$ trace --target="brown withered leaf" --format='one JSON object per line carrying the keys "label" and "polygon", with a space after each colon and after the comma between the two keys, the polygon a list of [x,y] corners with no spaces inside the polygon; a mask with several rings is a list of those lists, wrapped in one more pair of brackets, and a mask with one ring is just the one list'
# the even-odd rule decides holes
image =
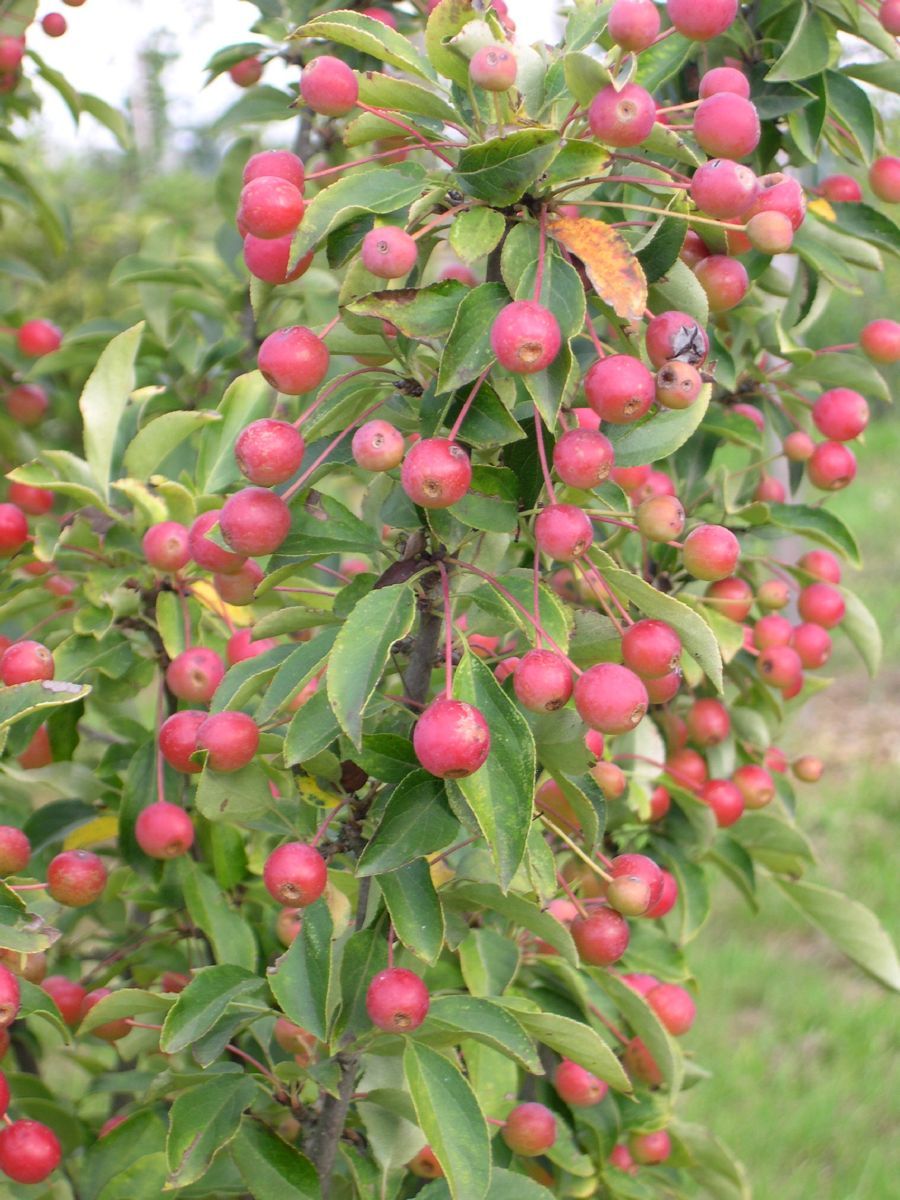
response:
{"label": "brown withered leaf", "polygon": [[629,245],[619,232],[602,221],[586,218],[562,218],[548,225],[548,233],[583,263],[589,280],[598,296],[622,318],[633,322],[643,317],[647,303],[647,283],[640,263]]}

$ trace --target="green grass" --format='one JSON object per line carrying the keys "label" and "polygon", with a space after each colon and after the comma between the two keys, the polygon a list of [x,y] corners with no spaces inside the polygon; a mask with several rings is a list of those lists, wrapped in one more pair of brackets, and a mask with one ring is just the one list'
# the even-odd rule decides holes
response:
{"label": "green grass", "polygon": [[[714,1076],[685,1096],[685,1116],[708,1124],[746,1165],[759,1200],[887,1200],[900,1195],[900,1066],[897,1000],[838,953],[770,886],[762,885],[760,915],[756,917],[724,881],[715,890],[713,913],[689,954],[701,987],[697,1023],[685,1046]],[[866,564],[862,573],[848,573],[844,581],[872,608],[885,636],[885,663],[881,675],[870,684],[852,650],[837,636],[832,688],[813,699],[783,743],[789,752],[816,752],[826,762],[826,775],[817,787],[800,786],[799,821],[815,845],[819,861],[811,878],[852,895],[877,913],[896,941],[900,938],[894,854],[898,817],[896,731],[900,726],[900,629],[896,620],[897,572],[897,462],[900,455],[900,423],[883,418],[871,428],[859,453],[859,481],[828,502],[857,532]]]}

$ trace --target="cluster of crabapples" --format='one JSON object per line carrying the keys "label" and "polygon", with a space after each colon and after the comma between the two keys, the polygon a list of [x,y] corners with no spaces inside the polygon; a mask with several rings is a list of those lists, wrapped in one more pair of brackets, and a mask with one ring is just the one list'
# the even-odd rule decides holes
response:
{"label": "cluster of crabapples", "polygon": [[[26,52],[26,37],[24,33],[15,35],[0,33],[0,95],[15,91],[22,77],[22,67]],[[52,12],[44,15],[39,22],[42,33],[51,38],[59,38],[67,32],[68,24],[65,15],[59,12]],[[81,7],[87,0],[61,0],[67,7]]]}

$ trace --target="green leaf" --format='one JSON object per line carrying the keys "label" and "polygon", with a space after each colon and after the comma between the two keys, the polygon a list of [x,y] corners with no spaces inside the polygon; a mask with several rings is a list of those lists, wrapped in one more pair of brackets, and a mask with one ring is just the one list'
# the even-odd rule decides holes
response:
{"label": "green leaf", "polygon": [[[553,1200],[553,1194],[542,1185],[522,1174],[494,1166],[492,1173],[490,1187],[485,1200]],[[417,1194],[417,1200],[450,1200],[450,1191],[445,1179],[438,1179],[429,1184]]]}
{"label": "green leaf", "polygon": [[532,1036],[564,1057],[571,1059],[608,1083],[615,1090],[627,1093],[633,1090],[630,1080],[613,1052],[607,1044],[590,1026],[567,1017],[555,1014],[514,1009],[517,1019]]}
{"label": "green leaf", "polygon": [[211,821],[247,821],[259,817],[270,808],[272,800],[268,777],[258,762],[254,761],[238,771],[227,773],[215,772],[206,766],[200,776],[194,802],[197,810]]}
{"label": "green leaf", "polygon": [[693,404],[683,410],[665,410],[654,414],[652,418],[639,424],[615,425],[605,425],[607,434],[614,447],[616,467],[626,467],[655,462],[668,457],[688,441],[702,422],[708,408],[712,390],[710,385],[706,384]]}
{"label": "green leaf", "polygon": [[843,66],[840,71],[828,70],[825,75],[828,105],[832,116],[837,118],[852,135],[856,141],[863,159],[867,164],[871,162],[875,149],[875,117],[872,104],[866,92],[843,73]]}
{"label": "green leaf", "polygon": [[[571,339],[583,330],[586,313],[585,291],[581,278],[576,270],[552,245],[546,250],[540,295],[536,298],[556,316],[564,340]],[[538,262],[540,255],[540,237],[538,229],[533,224],[521,224],[514,227],[505,241],[501,258],[501,270],[504,282],[515,300],[529,300],[534,298]]]}
{"label": "green leaf", "polygon": [[219,1076],[178,1095],[170,1109],[170,1125],[166,1145],[167,1162],[170,1174],[168,1187],[183,1187],[195,1182],[203,1176],[220,1150],[236,1136],[243,1112],[259,1094],[259,1085],[250,1076]]}
{"label": "green leaf", "polygon": [[499,283],[487,283],[471,289],[459,305],[453,325],[442,352],[437,385],[438,394],[454,391],[478,377],[493,362],[494,357],[490,342],[490,330],[496,317],[510,300],[506,291]]}
{"label": "green leaf", "polygon": [[535,769],[535,748],[530,728],[514,703],[508,698],[489,669],[474,655],[466,653],[455,672],[453,684],[454,697],[474,705],[485,718],[491,733],[490,751],[485,764],[474,773],[455,782],[471,807],[488,842],[497,868],[502,887],[505,891],[523,858],[531,818]]}
{"label": "green leaf", "polygon": [[286,1142],[268,1127],[252,1119],[246,1118],[242,1121],[237,1137],[231,1144],[231,1155],[246,1186],[256,1200],[320,1200],[321,1193],[318,1174],[310,1161],[293,1146]]}
{"label": "green leaf", "polygon": [[473,468],[471,485],[465,496],[448,510],[453,517],[471,528],[486,532],[513,534],[517,527],[518,514],[517,497],[517,483],[514,473],[506,467],[481,466],[476,464]]}
{"label": "green leaf", "polygon": [[124,465],[129,474],[144,481],[176,447],[198,429],[221,418],[218,413],[205,410],[197,411],[184,411],[167,413],[151,421],[140,430],[127,447],[124,457]]}
{"label": "green leaf", "polygon": [[407,774],[390,795],[377,828],[362,853],[357,865],[357,875],[366,876],[394,870],[412,861],[448,846],[459,831],[459,825],[448,806],[443,782],[420,768]]}
{"label": "green leaf", "polygon": [[[329,628],[317,634],[308,641],[294,647],[290,655],[278,668],[256,710],[255,717],[258,723],[267,721],[313,678],[330,652],[337,635],[337,629]],[[272,636],[285,630],[264,629],[262,621],[255,624],[255,637]]]}
{"label": "green leaf", "polygon": [[233,710],[243,708],[253,695],[257,692],[274,676],[278,669],[293,654],[293,647],[281,644],[270,648],[262,653],[239,662],[230,667],[217,688],[210,705],[210,711],[216,713],[229,709]]}
{"label": "green leaf", "polygon": [[815,861],[810,845],[802,832],[779,817],[766,812],[752,811],[745,812],[739,823],[733,830],[733,836],[749,853],[755,861],[762,863],[772,871],[792,875],[801,875],[807,864]]}
{"label": "green leaf", "polygon": [[487,207],[476,207],[458,214],[452,222],[449,238],[450,244],[459,259],[466,263],[473,263],[489,254],[499,243],[506,229],[506,221],[503,215],[495,209]]}
{"label": "green leaf", "polygon": [[46,951],[60,936],[60,932],[46,923],[36,914],[21,911],[18,907],[2,904],[0,908],[0,948],[27,954]]}
{"label": "green leaf", "polygon": [[359,73],[359,99],[368,106],[443,122],[453,122],[458,120],[457,111],[432,88],[428,88],[394,76],[371,71]]}
{"label": "green leaf", "polygon": [[[485,612],[503,622],[515,621],[529,640],[534,638],[534,626],[526,614],[531,614],[533,607],[533,573],[529,570],[516,569],[504,573],[501,581],[504,590],[512,596],[516,604],[487,583],[478,588],[472,595],[473,602]],[[562,650],[568,647],[570,616],[569,611],[552,590],[542,583],[539,588],[539,613],[542,627]]]}
{"label": "green leaf", "polygon": [[122,1200],[158,1200],[165,1180],[166,1168],[164,1151],[165,1143],[165,1128],[157,1112],[148,1107],[128,1115],[123,1123],[86,1148],[85,1160],[79,1174],[79,1193],[93,1200],[112,1195],[121,1197],[122,1193],[115,1190],[119,1181],[128,1176],[132,1168],[139,1167],[137,1187],[132,1179],[128,1179],[130,1186]]}
{"label": "green leaf", "polygon": [[643,996],[630,987],[616,974],[611,971],[595,969],[590,972],[591,979],[614,1003],[633,1031],[646,1045],[673,1097],[680,1091],[683,1075],[683,1060],[680,1048],[663,1026],[656,1014]]}
{"label": "green leaf", "polygon": [[362,13],[338,10],[316,17],[297,28],[289,36],[289,40],[317,38],[343,45],[417,76],[430,80],[435,78],[424,57],[417,51],[406,37],[377,20]]}
{"label": "green leaf", "polygon": [[708,300],[705,292],[693,273],[679,257],[671,265],[665,275],[652,285],[650,292],[650,303],[653,311],[662,311],[669,309],[684,312],[693,317],[701,326],[706,327],[709,323],[709,313]]}
{"label": "green leaf", "polygon": [[460,968],[466,988],[474,997],[501,996],[511,984],[519,968],[520,958],[518,946],[493,928],[477,928],[469,931],[460,943],[458,949]]}
{"label": "green leaf", "polygon": [[900,992],[900,965],[896,950],[889,936],[872,912],[855,900],[819,885],[773,877],[776,884],[800,912],[819,929],[846,955],[885,986]]}
{"label": "green leaf", "polygon": [[734,1159],[727,1147],[706,1128],[680,1121],[674,1121],[668,1126],[678,1151],[685,1156],[691,1176],[707,1195],[715,1197],[719,1200],[751,1200],[751,1188],[743,1165]]}
{"label": "green leaf", "polygon": [[537,937],[552,946],[564,960],[574,967],[578,965],[579,959],[569,931],[556,919],[542,910],[530,900],[511,892],[503,893],[496,885],[485,883],[455,882],[451,887],[441,889],[441,899],[445,906],[466,909],[477,909],[498,913],[517,926],[527,929]]}
{"label": "green leaf", "polygon": [[153,1016],[167,1013],[175,1002],[172,998],[137,988],[119,988],[104,997],[91,1008],[83,1017],[78,1027],[79,1036],[86,1034],[106,1022],[124,1017],[137,1019],[145,1014]]}
{"label": "green leaf", "polygon": [[206,1034],[216,1023],[232,1002],[262,998],[266,991],[265,982],[249,971],[234,965],[222,965],[199,969],[167,1014],[160,1037],[160,1047],[164,1053],[174,1054],[184,1050]]}
{"label": "green leaf", "polygon": [[410,739],[386,732],[364,736],[362,753],[357,756],[357,762],[368,774],[383,782],[398,783],[419,767]]}
{"label": "green leaf", "polygon": [[681,601],[658,590],[638,576],[629,572],[607,567],[601,560],[595,559],[604,580],[620,594],[632,602],[648,617],[665,621],[675,629],[681,639],[683,647],[699,664],[717,689],[721,692],[723,684],[721,654],[713,631],[703,618]]}
{"label": "green leaf", "polygon": [[558,132],[552,129],[533,128],[514,132],[479,143],[471,143],[461,149],[455,174],[464,192],[495,207],[501,207],[515,203],[534,185],[534,180],[547,170],[559,151],[561,143]]}
{"label": "green leaf", "polygon": [[841,629],[858,651],[870,676],[874,676],[878,672],[883,650],[881,633],[879,627],[872,614],[860,598],[848,589],[840,589],[845,601],[846,613],[840,625]]}
{"label": "green leaf", "polygon": [[350,936],[345,945],[340,967],[340,982],[341,1008],[334,1035],[346,1036],[373,1030],[366,1009],[366,996],[369,983],[376,974],[387,967],[386,919],[373,928],[365,929]]}
{"label": "green leaf", "polygon": [[144,327],[141,322],[112,339],[103,351],[85,385],[78,403],[84,425],[85,456],[104,497],[108,499],[108,492],[119,424],[135,385],[135,363]]}
{"label": "green leaf", "polygon": [[710,896],[703,868],[672,847],[664,851],[664,856],[678,884],[678,902],[675,914],[678,926],[679,944],[684,945],[694,938],[704,924],[710,913]]}
{"label": "green leaf", "polygon": [[452,40],[467,23],[478,18],[479,14],[467,4],[439,4],[428,16],[425,35],[425,44],[428,60],[441,75],[463,87],[467,85],[469,76],[467,59],[456,48]]}
{"label": "green leaf", "polygon": [[[570,775],[545,763],[550,773],[563,793],[581,827],[581,841],[585,849],[593,849],[605,831],[606,804],[602,791],[591,775],[587,772]],[[571,830],[563,826],[565,832],[572,834]]]}
{"label": "green leaf", "polygon": [[793,32],[781,55],[767,73],[765,79],[770,82],[782,82],[805,79],[818,74],[828,66],[831,52],[831,44],[829,38],[829,27],[819,12],[814,10],[804,2],[793,27]]}
{"label": "green leaf", "polygon": [[177,863],[186,906],[193,922],[207,935],[219,964],[232,964],[252,971],[256,967],[257,949],[254,933],[240,914],[233,909],[213,879],[190,859],[183,858]]}
{"label": "green leaf", "polygon": [[841,231],[887,250],[896,255],[900,255],[900,227],[886,214],[864,203],[835,203],[830,204],[837,217],[837,224]]}
{"label": "green leaf", "polygon": [[241,476],[234,455],[234,444],[239,433],[254,420],[269,414],[272,406],[272,390],[257,370],[232,380],[216,410],[222,420],[203,432],[197,466],[197,486],[200,491],[209,495],[218,495]]}
{"label": "green leaf", "polygon": [[357,517],[345,506],[331,497],[324,495],[320,498],[321,509],[327,520],[323,520],[305,509],[295,512],[291,531],[271,564],[272,568],[298,561],[315,561],[337,553],[350,553],[379,554],[383,549],[381,541],[372,529]]}
{"label": "green leaf", "polygon": [[[470,290],[457,280],[448,279],[422,288],[407,288],[374,292],[350,303],[346,308],[352,313],[364,316],[375,316],[389,321],[409,338],[433,338],[445,336],[451,328],[461,302]],[[490,211],[482,209],[478,212]]]}
{"label": "green leaf", "polygon": [[444,923],[443,912],[431,876],[427,862],[420,858],[393,872],[382,875],[378,879],[391,920],[397,935],[404,946],[427,962],[434,964],[442,948],[444,935]]}
{"label": "green leaf", "polygon": [[332,966],[332,919],[326,903],[322,898],[303,910],[301,931],[268,975],[270,987],[279,1005],[288,1017],[321,1040],[327,1039],[327,1010],[328,990]]}
{"label": "green leaf", "polygon": [[487,999],[460,995],[439,997],[431,1003],[426,1024],[422,1028],[420,1036],[457,1046],[462,1039],[471,1038],[500,1051],[515,1061],[526,1071],[539,1076],[545,1072],[533,1044],[513,1012]]}
{"label": "green leaf", "polygon": [[114,136],[123,150],[131,149],[133,142],[133,134],[132,127],[123,113],[118,109],[96,96],[82,92],[80,96],[82,109],[111,132]]}
{"label": "green leaf", "polygon": [[767,506],[769,521],[778,528],[802,535],[837,551],[847,557],[854,565],[859,566],[861,561],[859,549],[853,534],[840,518],[825,508],[802,505],[777,504],[769,502]]}
{"label": "green leaf", "polygon": [[0,687],[0,730],[10,726],[29,714],[55,708],[67,704],[76,703],[87,697],[91,691],[91,687],[55,680],[49,680],[17,685],[13,687]]}
{"label": "green leaf", "polygon": [[410,631],[416,614],[415,592],[406,584],[398,584],[371,591],[354,607],[338,634],[331,652],[326,678],[328,698],[342,728],[357,748],[361,748],[363,714],[390,657],[392,646]]}
{"label": "green leaf", "polygon": [[487,1196],[491,1178],[491,1149],[487,1125],[474,1094],[464,1077],[453,1063],[439,1053],[420,1043],[409,1041],[403,1055],[404,1072],[420,1126],[443,1169],[453,1200],[483,1200]]}
{"label": "green leaf", "polygon": [[340,734],[341,730],[325,690],[320,688],[310,697],[294,715],[290,723],[283,747],[284,763],[289,766],[309,761],[328,747]]}
{"label": "green leaf", "polygon": [[827,387],[847,386],[871,395],[887,404],[892,403],[892,395],[879,371],[862,357],[843,353],[820,354],[809,362],[796,366],[782,377],[788,382],[817,383]]}
{"label": "green leaf", "polygon": [[417,198],[421,191],[426,178],[424,170],[416,163],[403,163],[391,166],[376,166],[359,168],[341,178],[317,194],[306,209],[292,248],[292,263],[297,261],[320,244],[329,233],[363,215],[392,213],[405,208]]}
{"label": "green leaf", "polygon": [[884,60],[868,63],[854,63],[843,65],[841,70],[848,75],[879,88],[900,94],[900,79],[898,75],[896,61]]}

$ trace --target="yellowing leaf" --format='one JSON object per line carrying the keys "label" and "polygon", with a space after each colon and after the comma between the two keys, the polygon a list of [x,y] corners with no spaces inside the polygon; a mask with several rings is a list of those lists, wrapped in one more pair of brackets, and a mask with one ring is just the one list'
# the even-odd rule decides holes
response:
{"label": "yellowing leaf", "polygon": [[233,625],[241,627],[251,625],[253,621],[253,615],[249,607],[239,607],[226,604],[212,585],[204,580],[199,580],[191,585],[192,594],[202,605],[224,619],[228,618]]}
{"label": "yellowing leaf", "polygon": [[833,223],[837,220],[836,214],[830,203],[824,198],[816,198],[808,202],[808,209],[812,212],[826,220]]}
{"label": "yellowing leaf", "polygon": [[625,239],[615,230],[602,221],[586,218],[565,218],[553,222],[547,231],[563,246],[582,261],[589,279],[597,295],[623,319],[633,321],[642,318],[647,304],[647,283],[640,263]]}
{"label": "yellowing leaf", "polygon": [[63,844],[64,850],[69,850],[85,848],[116,838],[118,834],[118,816],[113,814],[99,816],[74,830],[67,835]]}
{"label": "yellowing leaf", "polygon": [[312,777],[304,774],[296,776],[296,786],[301,797],[310,801],[322,803],[327,807],[332,808],[342,802],[342,797],[334,793],[325,791]]}

